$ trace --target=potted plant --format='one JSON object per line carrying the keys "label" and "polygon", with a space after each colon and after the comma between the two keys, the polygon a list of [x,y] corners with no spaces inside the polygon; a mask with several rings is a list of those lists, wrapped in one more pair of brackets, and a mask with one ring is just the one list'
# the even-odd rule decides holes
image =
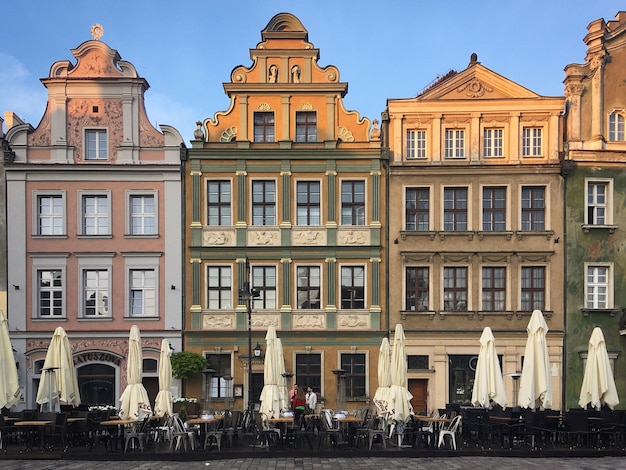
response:
{"label": "potted plant", "polygon": [[172,374],[175,379],[183,380],[182,387],[183,397],[185,393],[185,380],[200,376],[208,364],[206,358],[200,354],[188,351],[174,352],[170,357],[172,370]]}

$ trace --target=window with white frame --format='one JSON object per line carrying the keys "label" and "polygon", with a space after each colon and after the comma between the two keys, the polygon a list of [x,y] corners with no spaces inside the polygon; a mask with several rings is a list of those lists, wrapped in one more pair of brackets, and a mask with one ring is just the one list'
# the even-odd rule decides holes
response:
{"label": "window with white frame", "polygon": [[494,157],[503,157],[503,128],[485,128],[483,131],[483,157],[491,158]]}
{"label": "window with white frame", "polygon": [[214,370],[213,374],[208,377],[208,396],[215,398],[227,398],[232,397],[232,365],[232,357],[231,353],[216,353],[211,352],[204,354],[208,365],[208,369]]}
{"label": "window with white frame", "polygon": [[367,376],[366,357],[366,353],[358,353],[342,353],[340,356],[340,368],[345,371],[345,390],[346,398],[360,398],[366,396],[366,388]]}
{"label": "window with white frame", "polygon": [[520,310],[525,311],[544,310],[545,306],[546,290],[545,266],[525,266],[521,268],[521,301]]}
{"label": "window with white frame", "polygon": [[296,187],[296,201],[297,225],[302,226],[319,226],[321,223],[321,206],[320,181],[298,181]]}
{"label": "window with white frame", "polygon": [[609,141],[622,141],[626,140],[625,129],[625,122],[624,111],[613,111],[609,116]]}
{"label": "window with white frame", "polygon": [[63,273],[62,269],[39,269],[36,271],[37,281],[37,318],[60,318],[64,316],[65,309],[64,304],[64,296]]}
{"label": "window with white frame", "polygon": [[482,202],[482,231],[502,231],[506,230],[506,195],[507,191],[506,187],[483,187]]}
{"label": "window with white frame", "polygon": [[466,231],[468,228],[468,189],[465,187],[449,187],[444,189],[444,231]]}
{"label": "window with white frame", "polygon": [[253,308],[260,309],[277,309],[277,281],[276,266],[254,266],[252,269],[252,288],[253,288],[259,291],[259,297],[253,299]]}
{"label": "window with white frame", "polygon": [[88,318],[110,317],[111,313],[109,308],[110,290],[110,273],[108,269],[84,269],[82,273],[83,299],[83,317]]}
{"label": "window with white frame", "polygon": [[81,194],[81,212],[82,224],[81,222],[82,235],[111,235],[110,220],[110,207],[108,194]]}
{"label": "window with white frame", "polygon": [[468,311],[468,267],[444,267],[443,274],[443,305],[444,311]]}
{"label": "window with white frame", "polygon": [[429,267],[406,267],[405,298],[405,310],[410,311],[427,311],[430,309],[429,298]]}
{"label": "window with white frame", "polygon": [[318,353],[309,352],[305,353],[297,353],[295,356],[295,375],[294,379],[295,383],[305,385],[310,385],[316,393],[322,393],[322,356]]}
{"label": "window with white frame", "polygon": [[430,228],[429,220],[430,220],[430,188],[406,188],[405,193],[405,230],[410,231],[428,231]]}
{"label": "window with white frame", "polygon": [[232,224],[231,193],[231,182],[227,180],[213,180],[207,182],[207,224],[210,226],[225,226]]}
{"label": "window with white frame", "polygon": [[48,236],[49,235],[66,235],[66,226],[65,219],[66,215],[65,208],[65,196],[63,192],[56,194],[36,194],[35,198],[37,206],[36,209],[37,218],[36,223],[36,235]]}
{"label": "window with white frame", "polygon": [[426,159],[426,130],[407,130],[406,135],[406,159]]}
{"label": "window with white frame", "polygon": [[85,160],[108,160],[108,144],[107,129],[85,129]]}
{"label": "window with white frame", "polygon": [[261,226],[276,225],[276,183],[272,180],[256,180],[252,182],[252,224]]}
{"label": "window with white frame", "polygon": [[445,159],[460,159],[465,158],[465,131],[462,129],[445,129],[445,140],[444,144],[445,148]]}
{"label": "window with white frame", "polygon": [[321,294],[321,270],[319,266],[297,266],[297,309],[321,309],[321,304],[320,298]]}
{"label": "window with white frame", "polygon": [[501,312],[506,310],[506,268],[504,267],[486,266],[482,268],[482,310],[492,312]]}
{"label": "window with white frame", "polygon": [[365,308],[365,266],[341,266],[341,309],[360,309]]}
{"label": "window with white frame", "polygon": [[522,156],[529,157],[542,156],[542,146],[543,128],[539,127],[524,127],[522,131]]}
{"label": "window with white frame", "polygon": [[208,309],[215,310],[228,309],[232,308],[233,299],[232,286],[232,270],[230,266],[207,266],[207,305]]}
{"label": "window with white frame", "polygon": [[585,224],[590,225],[609,225],[613,223],[612,212],[613,180],[605,179],[607,180],[586,180],[586,201]]}
{"label": "window with white frame", "polygon": [[130,302],[129,311],[131,317],[152,317],[156,316],[156,274],[154,269],[131,269],[129,275],[130,282],[129,289],[129,298]]}
{"label": "window with white frame", "polygon": [[154,194],[129,194],[130,235],[155,235],[157,232],[157,222],[156,199]]}
{"label": "window with white frame", "polygon": [[585,305],[587,309],[607,309],[613,307],[612,291],[612,265],[608,264],[586,264],[585,293]]}
{"label": "window with white frame", "polygon": [[530,186],[526,187],[522,187],[521,208],[521,229],[524,231],[541,231],[545,230],[545,211],[546,207],[545,194],[545,187],[541,186]]}
{"label": "window with white frame", "polygon": [[361,180],[355,181],[342,181],[341,186],[341,225],[356,225],[360,226],[365,225],[365,182]]}

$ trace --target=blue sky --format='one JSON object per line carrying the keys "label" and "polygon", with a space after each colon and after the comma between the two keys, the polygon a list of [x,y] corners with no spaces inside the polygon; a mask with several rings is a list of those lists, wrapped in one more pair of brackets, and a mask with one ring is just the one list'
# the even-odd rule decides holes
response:
{"label": "blue sky", "polygon": [[186,143],[192,138],[195,122],[227,109],[230,104],[221,84],[230,80],[230,72],[238,65],[251,66],[249,51],[261,41],[261,31],[276,13],[287,12],[296,15],[308,31],[310,42],[320,50],[319,66],[335,65],[340,70],[340,80],[350,84],[344,105],[366,117],[379,119],[388,98],[403,98],[415,96],[439,75],[466,67],[473,51],[484,66],[541,95],[554,96],[563,95],[564,66],[573,63],[583,63],[586,50],[583,41],[589,23],[597,19],[613,20],[620,9],[626,10],[626,5],[614,0],[476,0],[453,0],[428,2],[421,0],[243,0],[223,1],[101,0],[97,2],[82,0],[35,0],[30,2],[1,0],[2,38],[0,42],[0,113],[12,111],[36,127],[46,109],[46,90],[38,79],[48,76],[51,65],[60,60],[76,61],[70,51],[91,38],[90,27],[97,22],[105,28],[102,40],[135,66],[141,76],[147,79],[151,87],[146,94],[146,109],[151,123],[172,125],[180,131]]}

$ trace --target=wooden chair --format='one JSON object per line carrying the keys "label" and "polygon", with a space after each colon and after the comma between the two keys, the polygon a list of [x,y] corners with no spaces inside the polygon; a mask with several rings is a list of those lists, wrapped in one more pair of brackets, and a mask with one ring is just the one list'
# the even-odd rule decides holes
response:
{"label": "wooden chair", "polygon": [[439,433],[438,448],[445,444],[445,440],[446,436],[450,437],[451,442],[454,450],[456,450],[456,434],[463,415],[456,415],[449,424],[449,425],[440,430]]}

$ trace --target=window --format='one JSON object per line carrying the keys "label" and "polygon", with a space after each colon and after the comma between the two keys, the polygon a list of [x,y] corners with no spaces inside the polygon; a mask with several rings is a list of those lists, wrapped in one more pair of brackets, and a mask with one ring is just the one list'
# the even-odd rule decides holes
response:
{"label": "window", "polygon": [[502,267],[482,267],[482,310],[492,312],[497,311],[501,312],[506,310],[506,268]]}
{"label": "window", "polygon": [[274,125],[274,112],[254,112],[254,142],[275,142]]}
{"label": "window", "polygon": [[468,192],[467,188],[444,188],[444,231],[463,231],[467,230],[467,206]]}
{"label": "window", "polygon": [[342,206],[341,211],[341,221],[342,225],[365,225],[365,181],[343,181],[341,187],[341,202]]}
{"label": "window", "polygon": [[207,266],[207,303],[208,309],[214,310],[227,309],[232,308],[232,281],[231,266]]}
{"label": "window", "polygon": [[406,137],[406,159],[422,159],[426,158],[426,130],[407,130]]}
{"label": "window", "polygon": [[64,316],[64,301],[63,274],[61,270],[52,269],[54,270],[37,270],[37,281],[38,285],[37,298],[37,304],[38,308],[37,313],[37,318],[58,318]]}
{"label": "window", "polygon": [[316,266],[299,266],[297,269],[297,309],[320,309],[321,305],[320,300],[321,285],[320,272],[320,267]]}
{"label": "window", "polygon": [[506,228],[506,187],[483,187],[483,218],[482,231],[504,231]]}
{"label": "window", "polygon": [[110,317],[109,305],[108,304],[110,284],[109,283],[109,270],[83,270],[83,280],[84,304],[83,308],[84,316],[89,318],[100,317]]}
{"label": "window", "polygon": [[412,311],[429,311],[429,267],[406,267],[406,287],[405,310]]}
{"label": "window", "polygon": [[252,287],[260,292],[259,298],[253,298],[254,308],[263,309],[277,309],[277,289],[276,268],[273,266],[257,266],[252,268]]}
{"label": "window", "polygon": [[429,355],[407,355],[407,364],[409,370],[430,370],[429,359]]}
{"label": "window", "polygon": [[252,182],[252,225],[276,225],[276,197],[275,182],[270,180],[266,181],[257,180]]}
{"label": "window", "polygon": [[103,129],[89,129],[85,131],[85,160],[108,160],[107,137],[107,131]]}
{"label": "window", "polygon": [[626,140],[625,138],[624,125],[625,120],[624,115],[616,111],[611,113],[609,117],[609,141],[622,141]]}
{"label": "window", "polygon": [[585,224],[592,225],[606,225],[612,223],[612,198],[613,184],[612,180],[595,181],[587,180],[586,185],[586,205]]}
{"label": "window", "polygon": [[522,156],[542,156],[542,128],[532,127],[524,127],[522,133]]}
{"label": "window", "polygon": [[530,267],[522,267],[521,274],[521,305],[520,307],[522,311],[544,310],[545,304],[545,267],[541,266],[534,266]]}
{"label": "window", "polygon": [[445,159],[465,158],[464,149],[464,130],[450,129],[446,129],[445,134]]}
{"label": "window", "polygon": [[310,385],[316,392],[321,393],[321,354],[315,353],[297,353],[295,360],[295,374],[294,383],[301,385],[308,386]]}
{"label": "window", "polygon": [[304,226],[319,226],[321,222],[321,218],[320,183],[315,181],[301,181],[297,183],[297,225]]}
{"label": "window", "polygon": [[207,213],[208,211],[207,224],[210,226],[216,226],[231,225],[231,185],[230,181],[209,181],[207,185]]}
{"label": "window", "polygon": [[296,111],[296,142],[317,142],[317,127],[316,112],[312,111]]}
{"label": "window", "polygon": [[499,128],[485,128],[483,131],[483,157],[503,157],[503,129]]}
{"label": "window", "polygon": [[446,267],[444,270],[444,283],[443,287],[444,301],[444,311],[467,311],[468,279],[468,271],[467,267]]}
{"label": "window", "polygon": [[111,235],[110,226],[109,222],[110,218],[109,200],[107,195],[82,195],[82,235]]}
{"label": "window", "polygon": [[65,226],[65,205],[63,195],[36,195],[37,207],[37,235],[65,235],[66,231]]}
{"label": "window", "polygon": [[522,231],[540,231],[545,230],[545,187],[522,187],[522,206],[521,210],[522,222]]}
{"label": "window", "polygon": [[[207,353],[205,357],[207,361],[207,368],[216,371],[207,377],[208,383],[207,382],[208,393],[204,396],[209,396],[213,398],[223,398],[232,396],[232,386],[230,377],[232,377],[231,361],[232,363],[231,353]],[[225,380],[227,376],[230,380]]]}
{"label": "window", "polygon": [[154,195],[132,195],[129,197],[130,215],[130,233],[133,235],[154,235],[157,233],[156,220],[155,199]]}
{"label": "window", "polygon": [[407,188],[405,196],[405,229],[408,231],[428,231],[430,227],[429,222],[429,202],[430,198],[429,193],[429,188]]}
{"label": "window", "polygon": [[365,270],[363,266],[343,266],[341,269],[341,308],[346,309],[361,309],[365,307],[364,292],[365,274]]}
{"label": "window", "polygon": [[129,274],[130,284],[130,305],[129,312],[131,317],[155,317],[157,312],[156,305],[156,281],[155,270],[151,269],[132,269]]}
{"label": "window", "polygon": [[346,398],[358,398],[366,396],[366,355],[362,353],[355,353],[347,354],[345,353],[340,356],[341,369],[345,371],[345,386]]}
{"label": "window", "polygon": [[586,265],[585,295],[585,304],[587,309],[603,309],[612,308],[612,291],[611,286],[612,282],[611,275],[611,267],[607,265]]}

